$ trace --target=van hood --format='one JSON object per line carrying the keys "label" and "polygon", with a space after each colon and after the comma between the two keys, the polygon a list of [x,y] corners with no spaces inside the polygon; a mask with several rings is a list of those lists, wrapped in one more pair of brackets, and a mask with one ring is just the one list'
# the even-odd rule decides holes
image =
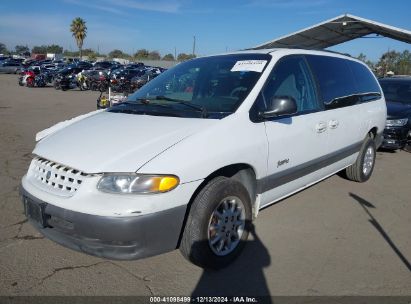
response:
{"label": "van hood", "polygon": [[220,120],[195,118],[180,118],[159,116],[139,115],[119,113],[102,112],[73,123],[43,138],[36,146],[33,152],[36,155],[63,165],[88,173],[117,172],[135,172],[146,163],[183,139],[218,122]]}

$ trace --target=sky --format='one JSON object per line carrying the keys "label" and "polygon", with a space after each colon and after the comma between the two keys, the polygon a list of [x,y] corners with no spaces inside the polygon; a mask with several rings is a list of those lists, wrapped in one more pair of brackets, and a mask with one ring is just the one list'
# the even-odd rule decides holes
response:
{"label": "sky", "polygon": [[[86,22],[88,30],[83,48],[91,48],[102,53],[107,53],[116,48],[131,54],[142,48],[159,51],[163,55],[170,53],[192,53],[194,35],[196,39],[196,54],[200,56],[221,53],[252,47],[346,13],[373,20],[411,31],[411,0],[222,0],[57,0],[43,0],[39,1],[25,0],[1,0],[0,5],[0,42],[5,43],[10,50],[16,45],[27,45],[31,48],[36,45],[58,44],[69,50],[77,50],[76,43],[69,30],[70,23],[76,17],[82,17]],[[345,43],[331,49],[357,56],[362,52],[374,62],[387,50],[411,50],[411,45],[387,38],[366,39],[364,38]]]}

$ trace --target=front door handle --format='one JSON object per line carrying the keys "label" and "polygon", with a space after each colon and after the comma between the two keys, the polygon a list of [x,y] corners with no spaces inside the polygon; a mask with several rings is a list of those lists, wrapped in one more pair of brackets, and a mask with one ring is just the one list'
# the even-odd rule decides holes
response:
{"label": "front door handle", "polygon": [[329,123],[329,127],[332,129],[336,129],[338,127],[339,123],[339,121],[337,120],[330,120]]}
{"label": "front door handle", "polygon": [[319,122],[318,124],[317,122],[316,128],[315,126],[317,133],[321,133],[325,131],[326,131],[327,127],[327,124],[324,122]]}

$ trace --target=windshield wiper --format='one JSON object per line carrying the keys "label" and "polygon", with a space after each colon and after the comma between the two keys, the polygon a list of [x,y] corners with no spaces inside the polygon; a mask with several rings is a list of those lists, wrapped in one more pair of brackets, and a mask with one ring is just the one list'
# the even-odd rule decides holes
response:
{"label": "windshield wiper", "polygon": [[167,105],[158,103],[151,103],[152,99],[142,98],[137,98],[136,101],[140,101],[140,103],[138,103],[130,101],[125,101],[120,104],[135,105],[133,106],[140,105],[150,105],[162,107],[165,107],[170,108]]}
{"label": "windshield wiper", "polygon": [[[148,104],[150,103],[150,99],[146,98],[137,98],[136,101],[139,101],[144,104]],[[133,102],[129,102],[127,103],[131,103]]]}
{"label": "windshield wiper", "polygon": [[177,99],[167,97],[162,95],[155,96],[154,100],[164,100],[174,102],[185,105],[185,106],[190,107],[196,110],[201,112],[203,118],[207,117],[208,115],[206,108],[203,107],[199,105],[194,104],[188,101]]}

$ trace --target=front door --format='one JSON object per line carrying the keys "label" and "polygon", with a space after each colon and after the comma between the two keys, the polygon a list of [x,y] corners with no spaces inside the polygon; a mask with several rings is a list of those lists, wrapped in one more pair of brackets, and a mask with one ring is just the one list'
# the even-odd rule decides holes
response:
{"label": "front door", "polygon": [[328,123],[318,97],[314,80],[304,56],[292,55],[283,58],[276,64],[261,94],[263,107],[275,96],[287,96],[295,99],[297,106],[297,113],[288,117],[275,118],[265,122],[267,139],[269,144],[269,153],[267,167],[267,176],[259,181],[260,193],[262,193],[261,208],[319,179],[318,171],[321,167],[322,158],[328,153]]}

